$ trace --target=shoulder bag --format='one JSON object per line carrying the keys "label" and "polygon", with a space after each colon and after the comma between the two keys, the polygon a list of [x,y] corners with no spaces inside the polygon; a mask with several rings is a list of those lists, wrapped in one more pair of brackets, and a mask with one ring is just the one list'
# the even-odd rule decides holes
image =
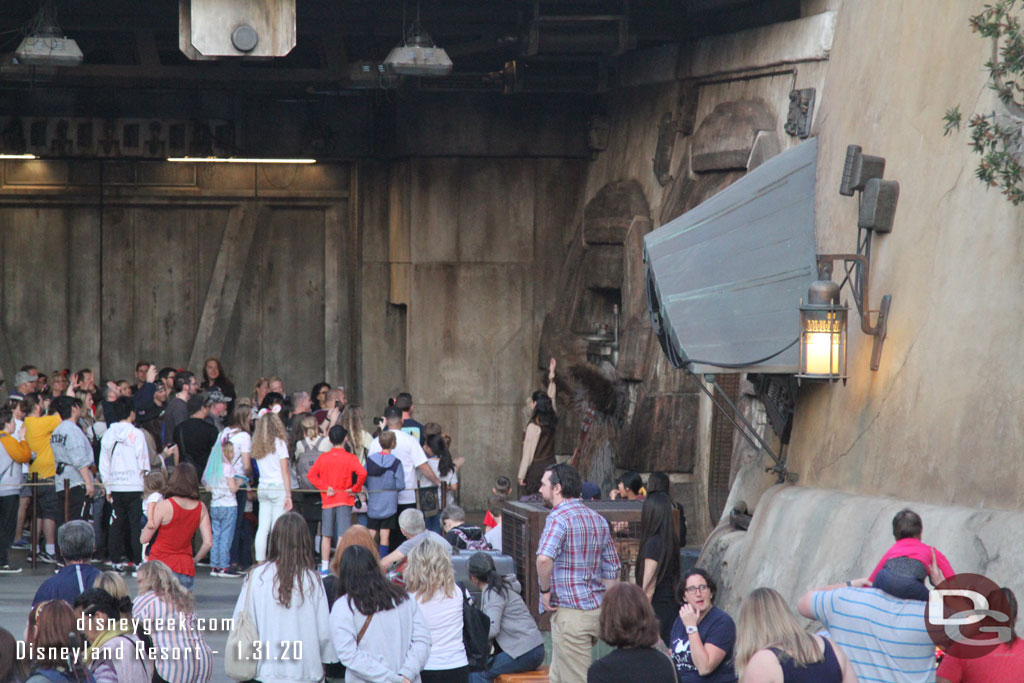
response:
{"label": "shoulder bag", "polygon": [[256,644],[259,640],[259,634],[254,621],[250,613],[250,593],[253,576],[251,572],[246,581],[246,592],[245,605],[228,636],[225,655],[225,674],[232,679],[242,681],[253,679],[257,675],[258,661],[255,656],[256,652]]}
{"label": "shoulder bag", "polygon": [[491,649],[489,640],[490,618],[480,609],[474,605],[465,586],[460,581],[458,584],[463,596],[463,639],[470,670],[481,671],[486,669]]}

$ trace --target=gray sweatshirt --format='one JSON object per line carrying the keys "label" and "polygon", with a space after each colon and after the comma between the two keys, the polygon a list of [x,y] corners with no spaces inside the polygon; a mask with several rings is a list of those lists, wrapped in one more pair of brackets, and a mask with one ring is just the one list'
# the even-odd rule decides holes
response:
{"label": "gray sweatshirt", "polygon": [[508,575],[504,578],[511,584],[504,597],[499,591],[485,588],[481,597],[482,609],[491,620],[489,638],[496,639],[503,651],[513,658],[518,658],[543,643],[543,637],[529,611],[520,595],[521,586],[514,575]]}
{"label": "gray sweatshirt", "polygon": [[[63,420],[51,435],[50,444],[53,452],[55,465],[58,471],[55,476],[55,486],[57,491],[64,491],[64,479],[68,480],[70,487],[82,485],[84,481],[79,471],[82,467],[86,467],[94,464],[93,450],[84,432],[73,420]],[[65,465],[61,472],[61,464]]]}

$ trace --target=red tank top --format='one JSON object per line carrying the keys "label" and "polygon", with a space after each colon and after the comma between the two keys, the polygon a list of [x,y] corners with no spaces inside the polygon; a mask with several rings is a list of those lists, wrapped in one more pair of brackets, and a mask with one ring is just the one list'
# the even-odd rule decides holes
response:
{"label": "red tank top", "polygon": [[193,561],[192,540],[201,520],[202,504],[197,504],[191,511],[182,507],[172,498],[168,499],[174,511],[170,522],[159,527],[157,538],[153,543],[148,558],[163,561],[173,572],[189,576],[195,576],[195,566]]}

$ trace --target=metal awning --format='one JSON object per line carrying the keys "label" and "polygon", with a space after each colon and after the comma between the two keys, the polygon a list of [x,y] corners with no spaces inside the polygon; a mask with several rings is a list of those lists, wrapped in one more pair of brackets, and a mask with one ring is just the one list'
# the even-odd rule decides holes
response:
{"label": "metal awning", "polygon": [[[644,256],[647,267],[648,302],[653,326],[665,353],[677,368],[688,364],[692,372],[739,372],[796,373],[798,365],[799,305],[817,274],[814,238],[814,197],[818,141],[812,139],[770,159],[700,205],[644,237]],[[743,368],[725,368],[700,362],[743,364],[761,360]],[[767,360],[760,361],[791,344],[785,351]]]}

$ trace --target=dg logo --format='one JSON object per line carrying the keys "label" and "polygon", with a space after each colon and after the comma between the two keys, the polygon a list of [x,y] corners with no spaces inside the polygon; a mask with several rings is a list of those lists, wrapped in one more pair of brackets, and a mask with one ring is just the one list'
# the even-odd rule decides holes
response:
{"label": "dg logo", "polygon": [[988,578],[977,574],[964,573],[956,575],[944,581],[930,591],[925,613],[926,627],[933,642],[947,653],[958,658],[977,658],[987,655],[1003,643],[1010,642],[1012,635],[1011,611],[1009,600],[1003,590]]}

